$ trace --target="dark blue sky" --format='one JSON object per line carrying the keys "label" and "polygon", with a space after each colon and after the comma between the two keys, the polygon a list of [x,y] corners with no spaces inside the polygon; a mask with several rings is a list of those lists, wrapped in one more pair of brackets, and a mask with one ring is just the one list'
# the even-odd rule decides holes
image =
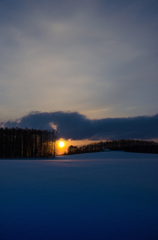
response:
{"label": "dark blue sky", "polygon": [[31,111],[50,112],[63,111],[78,112],[90,119],[115,118],[143,116],[152,116],[158,113],[157,103],[158,101],[158,50],[157,46],[158,40],[158,4],[157,0],[117,1],[119,0],[85,0],[77,1],[61,0],[57,1],[43,0],[34,0],[30,1],[16,0],[0,0],[0,7],[0,121],[2,122],[27,116]]}

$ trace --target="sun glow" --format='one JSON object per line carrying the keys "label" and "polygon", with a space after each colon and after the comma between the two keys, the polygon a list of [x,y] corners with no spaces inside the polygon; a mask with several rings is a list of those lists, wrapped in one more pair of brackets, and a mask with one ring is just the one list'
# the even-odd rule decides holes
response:
{"label": "sun glow", "polygon": [[59,142],[59,146],[60,148],[64,147],[65,143],[62,141]]}

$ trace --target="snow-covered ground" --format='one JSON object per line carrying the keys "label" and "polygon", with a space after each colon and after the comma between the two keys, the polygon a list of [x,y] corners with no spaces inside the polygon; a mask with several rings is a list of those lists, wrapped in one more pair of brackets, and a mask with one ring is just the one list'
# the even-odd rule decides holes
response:
{"label": "snow-covered ground", "polygon": [[59,156],[54,160],[0,160],[0,240],[86,240],[149,240],[158,239],[158,155],[154,154],[148,154],[117,152],[101,152],[67,156]]}

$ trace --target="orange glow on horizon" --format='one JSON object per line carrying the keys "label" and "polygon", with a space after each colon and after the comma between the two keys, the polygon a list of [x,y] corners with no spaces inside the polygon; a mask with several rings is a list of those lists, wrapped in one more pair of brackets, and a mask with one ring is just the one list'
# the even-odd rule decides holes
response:
{"label": "orange glow on horizon", "polygon": [[[61,139],[57,141],[57,154],[60,155],[64,155],[62,154],[67,153],[68,147],[71,145],[79,147],[85,145],[95,142],[99,142],[101,140],[94,140],[96,141],[87,139],[79,140],[65,139],[61,138]],[[60,142],[63,142],[64,144],[64,146],[62,147],[60,147]]]}

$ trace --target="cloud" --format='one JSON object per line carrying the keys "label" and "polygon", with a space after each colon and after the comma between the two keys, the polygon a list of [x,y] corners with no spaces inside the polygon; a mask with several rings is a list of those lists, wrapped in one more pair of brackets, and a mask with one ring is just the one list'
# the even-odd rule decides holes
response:
{"label": "cloud", "polygon": [[[158,20],[157,10],[158,2],[153,0],[137,1],[119,0],[83,0],[79,1],[65,0],[54,1],[46,0],[34,0],[30,1],[10,0],[0,1],[0,29],[1,33],[0,44],[1,55],[0,58],[0,109],[8,109],[1,112],[1,121],[22,116],[35,109],[41,111],[77,111],[86,114],[90,117],[111,117],[134,116],[148,114],[155,114],[157,110],[156,104],[158,97],[157,91],[158,87],[158,70],[157,66],[158,62],[157,44],[158,40],[157,26]],[[111,109],[100,112],[96,109]]]}
{"label": "cloud", "polygon": [[48,112],[43,113],[39,112],[34,112],[15,121],[9,121],[5,123],[4,127],[13,127],[17,126],[21,128],[50,129],[54,126],[58,128],[59,134],[61,138],[76,140],[86,139],[97,140],[120,139],[158,139],[158,114],[153,116],[145,116],[126,118],[112,118],[96,119],[92,120],[85,117],[87,116],[82,115],[77,112],[65,112],[59,111],[61,112],[52,112],[48,113]]}

